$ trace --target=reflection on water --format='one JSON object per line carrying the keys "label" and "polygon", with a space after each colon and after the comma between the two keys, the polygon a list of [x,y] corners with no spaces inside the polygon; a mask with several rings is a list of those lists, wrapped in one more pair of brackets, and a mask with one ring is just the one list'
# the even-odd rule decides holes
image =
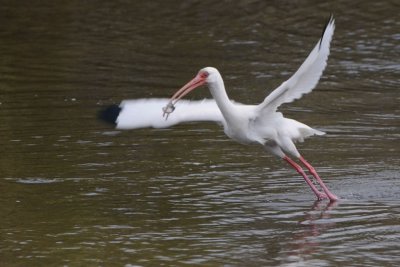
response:
{"label": "reflection on water", "polygon": [[[400,169],[399,154],[399,63],[398,3],[394,1],[338,2],[332,3],[285,1],[247,1],[223,2],[195,1],[155,3],[146,1],[101,3],[62,1],[24,6],[15,3],[3,3],[0,8],[0,46],[2,53],[0,64],[0,203],[1,228],[0,261],[4,266],[115,265],[129,266],[188,265],[267,266],[398,266]],[[315,43],[330,12],[336,16],[337,27],[327,70],[316,90],[301,100],[284,107],[282,111],[288,116],[327,132],[326,136],[308,140],[298,148],[315,166],[328,185],[342,200],[336,203],[314,202],[313,195],[298,175],[284,164],[254,147],[241,146],[227,139],[218,125],[190,124],[162,130],[150,129],[122,132],[96,121],[96,113],[102,106],[129,98],[168,96],[202,67],[211,65],[221,69],[231,98],[244,103],[257,103],[295,70]],[[192,98],[210,97],[206,90],[199,90]]]}
{"label": "reflection on water", "polygon": [[320,201],[316,201],[311,208],[310,211],[305,212],[300,221],[298,223],[306,228],[294,232],[292,240],[288,245],[287,256],[283,261],[294,262],[302,262],[308,265],[312,265],[316,259],[311,256],[321,252],[319,248],[323,249],[320,236],[329,229],[335,227],[336,223],[331,218],[331,212],[338,204],[338,202],[333,202],[325,203]]}

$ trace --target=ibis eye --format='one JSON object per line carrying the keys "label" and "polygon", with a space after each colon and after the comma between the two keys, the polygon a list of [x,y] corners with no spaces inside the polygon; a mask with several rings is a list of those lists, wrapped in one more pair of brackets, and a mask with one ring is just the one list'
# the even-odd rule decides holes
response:
{"label": "ibis eye", "polygon": [[208,77],[209,75],[209,73],[207,72],[201,72],[200,75],[200,77],[204,79]]}

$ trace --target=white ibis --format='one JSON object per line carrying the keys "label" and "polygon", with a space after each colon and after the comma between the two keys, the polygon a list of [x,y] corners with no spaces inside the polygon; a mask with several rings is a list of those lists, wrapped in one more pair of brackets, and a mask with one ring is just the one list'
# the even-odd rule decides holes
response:
{"label": "white ibis", "polygon": [[[179,90],[169,99],[148,99],[126,100],[121,103],[119,107],[114,106],[102,112],[104,118],[115,123],[118,129],[130,129],[148,127],[160,128],[167,127],[183,122],[202,121],[213,121],[222,124],[226,135],[236,141],[243,144],[259,144],[267,151],[286,161],[301,175],[319,200],[327,198],[331,201],[335,201],[339,198],[330,192],[310,163],[305,160],[295,147],[295,141],[303,141],[306,137],[325,134],[324,132],[314,129],[298,121],[284,117],[277,109],[282,103],[288,103],[300,98],[304,94],[311,92],[317,84],[327,64],[329,49],[335,26],[332,15],[325,27],[321,38],[299,69],[286,81],[268,95],[260,105],[246,105],[231,101],[227,95],[221,75],[216,68],[208,67],[201,69],[196,76]],[[195,101],[179,100],[192,91],[203,85],[207,85],[214,99],[210,100]],[[302,167],[289,157],[288,154],[298,159],[315,179],[316,185],[311,181]],[[320,189],[316,188],[319,183]]]}

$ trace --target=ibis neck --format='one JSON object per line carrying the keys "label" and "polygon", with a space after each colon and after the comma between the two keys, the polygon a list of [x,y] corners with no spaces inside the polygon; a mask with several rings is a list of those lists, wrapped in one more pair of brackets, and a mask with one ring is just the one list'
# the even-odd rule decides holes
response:
{"label": "ibis neck", "polygon": [[219,77],[214,81],[208,84],[209,89],[219,108],[226,121],[231,121],[234,115],[233,113],[235,109],[234,105],[230,100],[226,92],[223,80],[221,76],[219,74]]}

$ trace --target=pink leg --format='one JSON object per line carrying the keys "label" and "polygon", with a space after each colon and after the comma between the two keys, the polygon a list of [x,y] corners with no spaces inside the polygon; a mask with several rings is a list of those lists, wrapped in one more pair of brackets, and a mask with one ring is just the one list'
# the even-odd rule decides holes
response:
{"label": "pink leg", "polygon": [[298,173],[302,175],[307,184],[308,184],[319,200],[327,198],[327,195],[319,191],[309,178],[307,176],[303,169],[300,166],[287,156],[286,155],[283,159],[291,165]]}
{"label": "pink leg", "polygon": [[310,164],[301,156],[299,159],[306,167],[309,171],[315,178],[320,185],[323,190],[330,200],[331,201],[335,201],[339,199],[337,196],[330,192],[328,188],[325,185],[320,177],[311,164]]}

